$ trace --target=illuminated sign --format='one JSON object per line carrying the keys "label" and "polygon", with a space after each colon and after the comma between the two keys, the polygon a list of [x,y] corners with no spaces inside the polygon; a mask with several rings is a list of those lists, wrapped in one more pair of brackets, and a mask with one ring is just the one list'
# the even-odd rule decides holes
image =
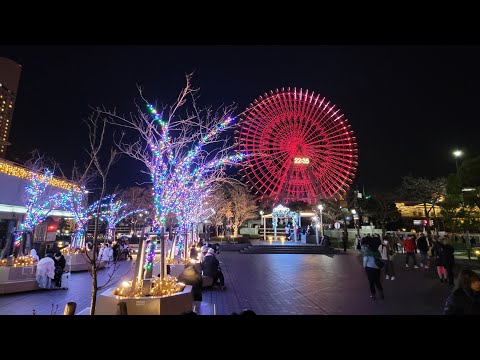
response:
{"label": "illuminated sign", "polygon": [[294,164],[309,164],[310,162],[309,158],[294,158]]}

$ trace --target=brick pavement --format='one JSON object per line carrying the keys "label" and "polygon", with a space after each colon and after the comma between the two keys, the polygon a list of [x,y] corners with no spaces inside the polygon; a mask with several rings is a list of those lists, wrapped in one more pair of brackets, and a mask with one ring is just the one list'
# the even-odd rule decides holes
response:
{"label": "brick pavement", "polygon": [[[393,281],[382,279],[386,299],[373,301],[369,298],[368,282],[359,257],[353,250],[346,254],[332,255],[302,254],[241,254],[233,252],[223,252],[218,256],[225,276],[226,290],[208,289],[203,291],[203,301],[216,304],[218,315],[226,315],[249,308],[259,314],[289,315],[296,314],[374,315],[441,314],[445,300],[450,291],[449,287],[437,279],[434,270],[404,268],[404,255],[399,254],[394,257],[398,277]],[[90,278],[87,272],[73,274],[69,290],[48,290],[0,296],[0,314],[31,314],[34,307],[38,314],[50,314],[52,304],[60,304],[57,314],[61,314],[67,301],[77,301],[77,312],[89,306],[90,288]],[[118,281],[123,280],[125,273],[132,272],[131,263],[123,261],[119,270],[116,274]],[[105,277],[106,271],[101,271],[100,278]]]}

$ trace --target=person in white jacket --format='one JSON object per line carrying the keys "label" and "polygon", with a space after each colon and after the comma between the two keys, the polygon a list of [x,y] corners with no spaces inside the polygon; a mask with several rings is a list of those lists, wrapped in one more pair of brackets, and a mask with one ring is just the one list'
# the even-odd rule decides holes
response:
{"label": "person in white jacket", "polygon": [[393,280],[395,279],[395,275],[393,263],[392,259],[393,253],[391,246],[388,240],[389,239],[385,237],[383,240],[382,244],[380,245],[378,249],[381,255],[381,257],[385,265],[385,271],[387,281],[389,279]]}
{"label": "person in white jacket", "polygon": [[37,262],[39,261],[39,257],[36,250],[35,249],[31,249],[30,253],[30,257],[31,255],[34,259],[36,263]]}
{"label": "person in white jacket", "polygon": [[40,288],[49,289],[51,288],[51,283],[55,275],[55,264],[53,258],[53,254],[49,253],[37,263],[36,276],[36,280]]}
{"label": "person in white jacket", "polygon": [[105,246],[101,248],[99,254],[99,260],[107,263],[107,267],[109,267],[111,261],[113,261],[113,250],[109,245],[109,243],[105,243],[104,245]]}

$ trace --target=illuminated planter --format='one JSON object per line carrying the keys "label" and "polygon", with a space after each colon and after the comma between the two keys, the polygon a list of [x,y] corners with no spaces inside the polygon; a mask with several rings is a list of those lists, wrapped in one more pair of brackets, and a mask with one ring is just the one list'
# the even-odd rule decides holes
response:
{"label": "illuminated planter", "polygon": [[[65,255],[66,261],[66,270],[69,269],[69,265],[71,265],[71,269],[70,270],[71,272],[84,271],[91,269],[91,265],[88,261],[85,254],[79,253],[75,254]],[[103,261],[99,263],[99,268],[103,268],[106,264],[107,263]],[[88,256],[92,257],[92,252],[90,252]]]}
{"label": "illuminated planter", "polygon": [[193,306],[192,286],[186,285],[182,292],[162,297],[158,296],[138,297],[133,298],[114,296],[115,291],[114,287],[108,289],[99,295],[96,306],[95,315],[118,315],[118,302],[126,302],[128,315],[179,315],[192,310]]}
{"label": "illuminated planter", "polygon": [[31,266],[5,267],[0,267],[0,294],[12,293],[29,291],[36,290],[40,289],[36,281],[36,265]]}

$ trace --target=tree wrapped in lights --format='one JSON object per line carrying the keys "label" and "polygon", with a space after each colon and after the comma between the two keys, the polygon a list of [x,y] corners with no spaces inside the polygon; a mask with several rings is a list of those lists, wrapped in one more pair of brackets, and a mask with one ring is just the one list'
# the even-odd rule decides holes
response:
{"label": "tree wrapped in lights", "polygon": [[15,241],[16,253],[30,250],[31,238],[27,236],[27,242],[22,244],[24,238],[27,234],[32,233],[36,225],[44,221],[52,209],[57,208],[58,196],[58,192],[54,190],[52,186],[54,171],[49,169],[47,165],[47,159],[37,151],[34,151],[31,159],[26,163],[26,167],[30,170],[28,177],[29,181],[25,187],[25,198],[26,214],[24,220],[15,232]]}
{"label": "tree wrapped in lights", "polygon": [[[234,119],[231,115],[234,108],[229,106],[212,111],[211,108],[199,109],[196,104],[196,94],[198,90],[191,88],[191,75],[186,75],[186,87],[181,92],[176,101],[170,108],[165,107],[160,113],[153,105],[147,103],[140,90],[140,95],[147,105],[147,112],[137,105],[138,113],[125,117],[117,115],[115,111],[109,111],[105,109],[96,110],[107,117],[107,121],[123,128],[133,130],[137,135],[139,139],[134,142],[125,141],[124,132],[116,144],[120,151],[144,163],[151,178],[153,191],[155,214],[155,228],[159,230],[162,243],[162,276],[166,277],[165,266],[165,245],[163,239],[163,229],[168,213],[176,213],[181,223],[184,224],[185,213],[184,209],[187,205],[187,200],[201,192],[205,185],[203,179],[232,163],[240,162],[243,158],[243,154],[229,154],[234,146],[228,144],[228,139],[224,137],[224,132],[234,126]],[[186,110],[183,115],[179,115],[187,102],[191,103],[191,111]]]}
{"label": "tree wrapped in lights", "polygon": [[135,234],[140,226],[145,226],[148,218],[149,220],[148,214],[153,213],[153,199],[151,195],[151,188],[144,187],[134,186],[124,190],[119,194],[119,198],[123,201],[128,204],[128,210],[142,209],[146,209],[143,213],[139,212],[126,217],[126,221],[131,225],[131,229]]}
{"label": "tree wrapped in lights", "polygon": [[121,200],[115,200],[118,194],[113,194],[113,195],[105,197],[106,203],[101,205],[104,205],[104,209],[101,214],[102,218],[106,221],[108,225],[107,232],[107,239],[111,240],[115,239],[115,231],[116,225],[120,222],[125,218],[131,215],[144,211],[146,209],[138,209],[130,211],[128,209],[128,204]]}
{"label": "tree wrapped in lights", "polygon": [[87,192],[83,186],[81,189],[71,189],[66,193],[59,194],[59,206],[71,212],[75,223],[74,239],[71,244],[72,249],[81,248],[85,247],[85,230],[88,220],[95,216],[98,206],[104,207],[103,202],[105,201],[106,197],[96,201],[88,207]]}
{"label": "tree wrapped in lights", "polygon": [[[115,162],[117,158],[117,152],[112,147],[106,153],[104,143],[107,124],[96,111],[85,120],[89,131],[86,152],[88,156],[88,161],[82,166],[78,166],[75,162],[72,168],[71,181],[76,185],[76,189],[72,188],[68,195],[63,198],[64,204],[72,209],[77,223],[78,236],[74,246],[82,247],[84,244],[84,228],[91,213],[95,220],[95,225],[92,243],[92,251],[83,253],[82,254],[91,266],[90,274],[92,278],[92,282],[90,308],[90,314],[95,315],[97,292],[106,287],[114,280],[115,267],[107,273],[107,280],[100,286],[97,275],[100,263],[97,257],[100,213],[102,212],[102,202],[106,193],[107,185],[107,178],[111,167]],[[98,200],[88,207],[87,190],[87,185],[92,186],[94,184]],[[79,189],[79,193],[74,191]]]}
{"label": "tree wrapped in lights", "polygon": [[49,184],[53,177],[53,172],[48,169],[44,169],[43,173],[36,173],[32,171],[30,181],[25,187],[26,199],[26,214],[24,222],[19,227],[16,232],[15,241],[15,246],[19,247],[22,241],[24,233],[32,232],[35,226],[45,220],[49,213],[56,205],[56,199],[55,194],[50,194],[50,191],[47,191]]}

